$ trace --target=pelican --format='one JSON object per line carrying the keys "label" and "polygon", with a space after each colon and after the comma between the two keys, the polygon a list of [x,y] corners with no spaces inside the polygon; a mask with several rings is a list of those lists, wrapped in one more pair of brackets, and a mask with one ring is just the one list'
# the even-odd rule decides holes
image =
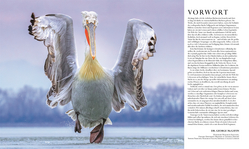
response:
{"label": "pelican", "polygon": [[82,21],[86,39],[85,60],[81,67],[78,66],[73,30],[73,21],[70,16],[62,14],[48,14],[43,16],[37,17],[32,13],[30,22],[32,22],[28,29],[30,35],[33,35],[35,40],[42,41],[47,48],[48,54],[44,66],[45,73],[50,80],[52,85],[47,94],[47,98],[46,102],[49,107],[53,108],[59,105],[63,106],[71,101],[73,108],[65,113],[75,121],[75,132],[81,133],[82,126],[86,128],[90,128],[94,127],[90,134],[90,143],[101,143],[104,136],[104,125],[112,123],[109,116],[113,108],[116,112],[120,112],[125,106],[126,102],[136,111],[140,111],[141,108],[147,105],[147,100],[143,92],[142,82],[143,76],[143,60],[146,60],[155,53],[156,35],[154,31],[150,25],[138,19],[132,19],[128,21],[126,33],[116,63],[112,69],[107,69],[101,66],[97,59],[96,54],[95,31],[98,25],[97,13],[90,11],[82,11],[83,21]]}

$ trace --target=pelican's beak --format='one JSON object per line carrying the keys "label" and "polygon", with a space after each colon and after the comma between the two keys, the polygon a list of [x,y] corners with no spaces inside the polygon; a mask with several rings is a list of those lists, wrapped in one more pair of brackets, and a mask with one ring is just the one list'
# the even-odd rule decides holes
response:
{"label": "pelican's beak", "polygon": [[88,23],[85,28],[85,33],[88,44],[90,48],[90,52],[93,59],[94,60],[96,56],[96,51],[95,36],[95,29],[96,27],[94,23]]}

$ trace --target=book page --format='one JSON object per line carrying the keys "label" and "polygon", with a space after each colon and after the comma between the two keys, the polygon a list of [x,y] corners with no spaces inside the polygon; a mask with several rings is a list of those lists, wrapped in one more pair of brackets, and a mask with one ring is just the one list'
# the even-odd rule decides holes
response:
{"label": "book page", "polygon": [[245,135],[248,131],[246,125],[247,116],[246,118],[248,98],[246,92],[246,86],[248,82],[248,69],[247,65],[249,61],[247,57],[249,48],[247,44],[246,37],[248,30],[246,26],[248,26],[247,13],[246,9],[242,8],[246,6],[241,0],[235,3],[224,1],[203,1],[187,0],[185,3],[185,77],[185,148],[206,148],[222,146],[222,148],[229,148],[241,146],[245,141]]}

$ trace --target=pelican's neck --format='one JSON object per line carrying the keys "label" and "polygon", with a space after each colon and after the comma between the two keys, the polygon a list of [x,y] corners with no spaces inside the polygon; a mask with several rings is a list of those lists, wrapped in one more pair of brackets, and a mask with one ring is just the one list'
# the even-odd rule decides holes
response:
{"label": "pelican's neck", "polygon": [[89,50],[89,46],[87,46],[85,53],[85,59],[83,64],[80,69],[79,73],[79,77],[82,79],[89,80],[96,80],[102,78],[105,74],[103,67],[100,65],[96,58],[95,57],[94,61],[91,55]]}

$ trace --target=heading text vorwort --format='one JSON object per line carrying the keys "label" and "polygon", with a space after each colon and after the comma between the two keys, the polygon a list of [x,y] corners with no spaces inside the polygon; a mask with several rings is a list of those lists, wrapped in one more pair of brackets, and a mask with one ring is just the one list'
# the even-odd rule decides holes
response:
{"label": "heading text vorwort", "polygon": [[199,9],[201,10],[193,9],[195,10],[189,9],[188,11],[189,15],[227,15],[228,9],[222,9],[224,10],[220,9],[219,10],[213,9],[214,10],[206,9]]}

